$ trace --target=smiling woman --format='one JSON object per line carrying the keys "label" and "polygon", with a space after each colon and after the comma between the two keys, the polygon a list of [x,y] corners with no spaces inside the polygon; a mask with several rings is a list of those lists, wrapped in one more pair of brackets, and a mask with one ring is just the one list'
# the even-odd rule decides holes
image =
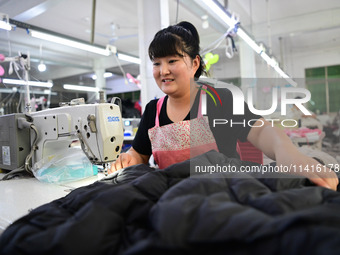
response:
{"label": "smiling woman", "polygon": [[[230,157],[239,157],[236,151],[237,139],[246,140],[251,127],[241,128],[230,127],[225,129],[217,128],[213,129],[212,117],[203,116],[204,102],[204,94],[208,92],[207,86],[199,87],[194,81],[200,77],[205,70],[204,64],[200,55],[199,37],[196,29],[190,22],[180,22],[180,23],[161,30],[156,34],[149,47],[149,56],[153,63],[153,76],[160,89],[167,95],[162,98],[150,101],[145,110],[131,149],[120,157],[112,166],[112,171],[134,164],[147,162],[152,153],[158,166],[164,168],[172,164],[182,161],[211,150],[219,151]],[[232,114],[232,94],[226,90],[215,91],[210,87],[214,95],[218,95],[219,105],[218,109],[214,106],[208,114],[217,114],[216,118],[229,117],[238,123],[243,116],[246,120],[258,120],[260,116],[252,114],[246,106],[246,113],[236,118]],[[210,105],[211,99],[207,103]]]}
{"label": "smiling woman", "polygon": [[199,59],[198,55],[192,62],[188,54],[184,53],[183,57],[177,55],[159,58],[155,58],[153,61],[153,75],[156,82],[158,86],[165,94],[174,96],[181,97],[183,93],[190,91],[190,79],[192,79],[194,74],[196,71],[199,64]]}
{"label": "smiling woman", "polygon": [[[218,150],[214,137],[211,132],[208,123],[198,110],[199,114],[193,119],[190,118],[190,110],[196,101],[197,107],[201,108],[200,100],[194,100],[197,94],[200,99],[201,93],[197,93],[199,89],[191,81],[198,79],[203,72],[204,68],[204,64],[202,59],[199,54],[200,49],[199,44],[199,36],[195,27],[190,22],[182,22],[164,29],[158,32],[155,36],[149,47],[149,56],[153,63],[153,76],[158,86],[167,96],[158,100],[154,100],[146,107],[140,127],[136,135],[133,148],[128,152],[128,156],[124,157],[124,162],[119,158],[113,166],[113,170],[117,170],[124,166],[125,163],[131,164],[139,162],[146,163],[152,152],[159,167],[164,168],[168,165],[191,158],[190,152],[194,147],[198,154],[204,153],[211,149]],[[190,126],[198,127],[198,129],[206,131],[206,136],[201,137],[199,144],[197,146],[190,142]],[[171,148],[171,157],[165,148]],[[157,112],[156,119],[154,112],[157,107]],[[166,158],[163,154],[167,154]]]}
{"label": "smiling woman", "polygon": [[[248,141],[268,156],[277,161],[278,166],[297,165],[312,167],[318,165],[317,161],[300,153],[283,131],[274,127],[260,116],[254,113],[242,99],[242,113],[235,114],[235,109],[232,88],[226,88],[216,89],[216,94],[220,96],[221,104],[218,108],[214,103],[213,97],[207,99],[207,117],[202,114],[202,99],[207,87],[203,85],[200,89],[194,81],[200,77],[204,69],[204,65],[199,53],[199,37],[196,29],[190,22],[181,22],[176,25],[170,26],[157,32],[149,47],[149,56],[153,64],[153,75],[158,87],[167,95],[161,98],[150,101],[145,109],[131,149],[127,153],[123,153],[111,167],[111,172],[133,165],[141,163],[147,163],[152,153],[159,168],[163,169],[176,163],[184,161],[212,150],[218,151],[231,158],[239,158],[236,148],[238,140],[244,142]],[[329,188],[336,189],[338,180],[334,172],[328,169],[322,173],[306,172],[298,174],[309,177],[315,184]],[[228,120],[232,125],[214,125],[216,119]],[[239,126],[243,123],[250,123],[250,125]]]}

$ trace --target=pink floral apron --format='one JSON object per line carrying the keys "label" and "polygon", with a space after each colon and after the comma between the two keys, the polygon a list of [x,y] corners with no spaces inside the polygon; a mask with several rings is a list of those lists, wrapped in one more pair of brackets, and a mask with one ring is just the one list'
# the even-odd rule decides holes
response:
{"label": "pink floral apron", "polygon": [[[202,115],[201,106],[201,97],[200,99],[197,118],[178,122],[162,126],[159,126],[159,116],[165,96],[158,100],[154,127],[148,130],[148,134],[151,142],[153,156],[160,169],[163,169],[172,164],[184,161],[186,160],[209,151],[214,150],[218,151],[217,144],[209,126],[208,117]],[[200,97],[203,92],[202,89]]]}

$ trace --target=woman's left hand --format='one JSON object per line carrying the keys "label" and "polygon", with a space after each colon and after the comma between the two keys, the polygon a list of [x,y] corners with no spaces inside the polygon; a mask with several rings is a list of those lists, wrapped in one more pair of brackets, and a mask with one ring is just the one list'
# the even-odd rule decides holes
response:
{"label": "woman's left hand", "polygon": [[299,152],[295,151],[292,153],[279,153],[277,157],[276,156],[277,165],[283,165],[290,166],[291,172],[289,173],[307,177],[310,180],[315,184],[319,186],[325,187],[333,190],[337,190],[337,185],[339,184],[339,180],[337,176],[334,171],[318,162],[318,161]]}
{"label": "woman's left hand", "polygon": [[334,171],[325,166],[324,166],[314,159],[301,153],[282,130],[275,127],[272,127],[270,123],[262,118],[257,121],[251,129],[247,137],[249,141],[271,159],[275,160],[278,166],[288,166],[291,174],[305,176],[317,185],[331,189],[336,190],[339,180]]}

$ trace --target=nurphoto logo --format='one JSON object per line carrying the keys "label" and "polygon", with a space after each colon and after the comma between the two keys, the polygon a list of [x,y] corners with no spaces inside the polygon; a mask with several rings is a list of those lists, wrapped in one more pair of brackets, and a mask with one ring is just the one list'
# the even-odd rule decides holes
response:
{"label": "nurphoto logo", "polygon": [[[260,110],[255,108],[253,96],[255,87],[251,87],[247,89],[247,98],[245,98],[243,92],[240,88],[236,86],[231,84],[224,83],[222,84],[217,84],[213,87],[209,85],[204,85],[207,89],[200,87],[199,88],[207,93],[212,99],[216,107],[217,103],[215,97],[219,100],[221,107],[223,107],[223,103],[220,97],[215,88],[224,88],[229,90],[231,92],[233,99],[233,115],[244,115],[244,103],[245,101],[248,105],[250,112],[257,115],[263,116],[269,115],[273,113],[277,110],[279,101],[278,99],[280,95],[280,102],[281,116],[287,116],[287,105],[294,105],[305,115],[312,115],[306,108],[303,104],[308,102],[311,98],[311,94],[310,91],[304,88],[286,87],[281,88],[279,92],[277,87],[272,88],[272,103],[270,109]],[[270,122],[271,122],[273,127],[275,121],[281,121],[281,125],[285,127],[295,127],[299,124],[296,120],[292,119],[285,119],[281,120],[275,119],[265,119]],[[232,120],[220,119],[213,119],[213,128],[217,125],[224,125],[229,123],[231,126],[233,125]],[[207,99],[206,94],[202,94],[202,114],[207,116]],[[239,124],[244,126],[249,125],[253,127],[260,127],[265,124],[263,123],[259,126],[254,126],[250,124],[253,123],[257,120],[251,120],[246,123],[246,120],[243,122],[234,123],[234,125]],[[292,93],[296,93],[303,94],[305,97],[295,98],[289,98],[288,95]],[[214,95],[209,91],[210,89],[214,94]],[[287,125],[288,122],[293,124]]]}
{"label": "nurphoto logo", "polygon": [[[217,92],[212,86],[205,84],[204,86],[208,88],[215,94],[219,101],[222,107],[222,102],[220,97]],[[217,105],[216,101],[214,97],[207,89],[203,88],[203,86],[198,86],[198,89],[200,89],[204,91],[211,97],[215,104],[216,107]],[[204,103],[206,107],[206,97],[204,97]]]}

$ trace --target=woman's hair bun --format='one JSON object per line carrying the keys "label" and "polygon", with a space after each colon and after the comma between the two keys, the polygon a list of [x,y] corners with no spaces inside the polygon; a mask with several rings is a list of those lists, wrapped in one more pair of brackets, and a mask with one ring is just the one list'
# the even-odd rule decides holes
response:
{"label": "woman's hair bun", "polygon": [[176,25],[184,28],[189,31],[190,31],[190,32],[197,42],[198,44],[200,43],[199,36],[198,32],[194,25],[189,22],[185,21],[183,21],[179,23]]}
{"label": "woman's hair bun", "polygon": [[169,56],[177,55],[183,57],[183,52],[189,55],[191,59],[195,59],[198,55],[200,59],[200,63],[199,67],[194,75],[195,79],[198,79],[203,72],[204,74],[204,63],[202,59],[199,54],[200,50],[199,42],[200,44],[199,36],[198,32],[194,25],[187,21],[183,21],[177,24],[169,26],[157,32],[149,46],[149,56],[151,60],[158,58]]}

